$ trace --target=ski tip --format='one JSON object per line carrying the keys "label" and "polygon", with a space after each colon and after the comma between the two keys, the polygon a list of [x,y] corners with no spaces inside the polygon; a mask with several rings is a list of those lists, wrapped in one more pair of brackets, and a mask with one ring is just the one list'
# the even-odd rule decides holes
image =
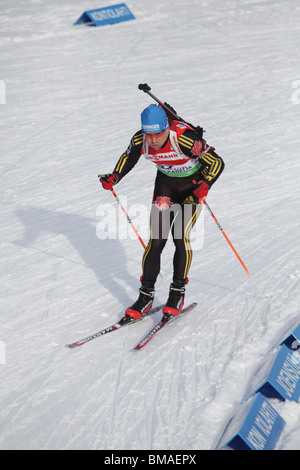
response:
{"label": "ski tip", "polygon": [[135,351],[139,351],[152,339],[152,335],[150,338],[147,336],[137,344],[133,350]]}
{"label": "ski tip", "polygon": [[73,349],[79,346],[81,346],[81,343],[74,343],[70,344],[66,344],[65,347],[71,349]]}

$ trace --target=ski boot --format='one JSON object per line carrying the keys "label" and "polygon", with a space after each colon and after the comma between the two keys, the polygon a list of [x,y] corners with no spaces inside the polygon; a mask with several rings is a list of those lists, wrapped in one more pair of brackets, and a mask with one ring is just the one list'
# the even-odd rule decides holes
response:
{"label": "ski boot", "polygon": [[126,309],[125,316],[122,320],[122,323],[130,323],[131,321],[140,319],[143,316],[151,309],[153,303],[155,290],[152,288],[146,287],[142,285],[139,290],[139,296],[136,302],[132,306]]}
{"label": "ski boot", "polygon": [[167,321],[170,316],[175,316],[179,315],[182,309],[184,301],[185,293],[185,288],[186,280],[173,279],[173,281],[170,286],[169,296],[166,304],[163,310],[163,321]]}

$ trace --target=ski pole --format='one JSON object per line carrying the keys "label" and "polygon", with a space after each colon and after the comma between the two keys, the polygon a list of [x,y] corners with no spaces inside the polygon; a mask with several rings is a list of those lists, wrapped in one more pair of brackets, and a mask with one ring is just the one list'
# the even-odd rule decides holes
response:
{"label": "ski pole", "polygon": [[111,191],[113,195],[116,199],[121,209],[124,213],[127,219],[127,220],[131,226],[137,237],[145,250],[146,248],[146,246],[138,232],[131,220],[125,209],[122,205],[121,202],[113,188],[112,187]]}
{"label": "ski pole", "polygon": [[249,271],[239,255],[233,245],[229,239],[227,235],[218,221],[212,210],[204,198],[203,197],[202,201],[206,206],[210,213],[212,217],[215,221],[219,229],[223,235],[233,251],[241,264],[250,278],[251,278],[252,281],[253,279]]}
{"label": "ski pole", "polygon": [[[145,244],[134,225],[131,220],[124,207],[123,207],[121,202],[119,198],[113,188],[112,187],[111,191],[121,209],[125,215],[129,224],[130,224],[137,237],[145,250],[147,248]],[[166,286],[167,286],[166,282],[164,278],[160,272],[159,274],[160,276],[165,285]],[[98,175],[100,178],[106,175],[104,174],[102,175]]]}
{"label": "ski pole", "polygon": [[[121,209],[125,215],[129,224],[130,224],[137,237],[142,245],[145,250],[146,248],[146,246],[138,232],[131,220],[128,214],[122,204],[119,198],[113,188],[112,187],[111,191]],[[98,175],[98,178],[104,177],[105,175],[106,174],[102,174]]]}

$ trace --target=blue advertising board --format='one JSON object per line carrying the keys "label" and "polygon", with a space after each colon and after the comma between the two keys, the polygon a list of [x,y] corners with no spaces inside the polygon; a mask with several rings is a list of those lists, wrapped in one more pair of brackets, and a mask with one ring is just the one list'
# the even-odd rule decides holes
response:
{"label": "blue advertising board", "polygon": [[77,25],[82,23],[86,23],[92,26],[101,26],[105,25],[118,23],[126,21],[135,19],[135,17],[126,5],[125,3],[121,3],[107,7],[91,10],[85,11],[81,16],[73,25]]}
{"label": "blue advertising board", "polygon": [[267,397],[281,398],[283,400],[289,400],[298,402],[300,394],[300,357],[298,348],[294,352],[284,344],[283,344],[280,349],[275,361],[266,381],[258,390]]}
{"label": "blue advertising board", "polygon": [[293,349],[283,344],[278,351],[273,351],[265,360],[263,366],[259,369],[251,380],[251,393],[246,400],[254,394],[260,392],[267,398],[275,398],[281,401],[289,400],[298,402],[300,394],[300,352],[299,343],[296,342],[297,346]]}
{"label": "blue advertising board", "polygon": [[[284,427],[285,422],[282,418],[261,393],[258,393],[248,404],[246,401],[241,410],[231,420],[227,426],[218,446],[219,450],[231,449],[236,450],[270,450],[274,449]],[[235,427],[238,425],[238,431],[231,434],[229,439],[230,432]]]}
{"label": "blue advertising board", "polygon": [[300,324],[298,324],[298,326],[289,334],[285,340],[283,340],[281,344],[284,344],[290,348],[294,350],[299,349],[300,347]]}

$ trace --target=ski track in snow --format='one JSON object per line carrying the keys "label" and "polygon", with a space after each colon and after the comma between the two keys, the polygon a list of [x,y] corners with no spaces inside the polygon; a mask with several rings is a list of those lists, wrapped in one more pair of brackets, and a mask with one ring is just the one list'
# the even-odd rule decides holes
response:
{"label": "ski track in snow", "polygon": [[[87,1],[28,0],[1,1],[0,44],[2,63],[0,78],[6,85],[6,104],[0,105],[2,146],[0,151],[1,191],[1,318],[0,341],[5,341],[5,364],[0,364],[0,449],[144,449],[157,450],[214,449],[232,413],[248,394],[263,360],[291,327],[299,322],[299,105],[292,102],[293,82],[299,78],[298,56],[300,8],[296,0],[202,1],[162,0],[153,4],[132,0],[129,5],[137,20],[101,28],[71,25],[84,11],[94,7]],[[155,94],[172,105],[188,121],[205,126],[207,141],[224,157],[226,169],[209,195],[209,203],[255,279],[257,288],[249,279],[206,210],[203,248],[195,250],[185,302],[198,301],[198,308],[166,327],[142,352],[132,349],[159,318],[160,314],[71,351],[63,346],[114,323],[137,295],[143,250],[120,214],[120,223],[128,238],[99,240],[96,235],[98,205],[116,202],[98,186],[97,173],[110,172],[139,125],[139,113],[152,101],[137,89],[138,84],[148,82]],[[155,170],[149,162],[141,161],[115,190],[129,204],[150,204]],[[299,449],[300,412],[298,403],[273,403],[287,423],[276,449]],[[171,281],[172,242],[168,243],[162,257],[162,273],[167,283]],[[155,303],[163,303],[167,297],[165,285],[159,279]],[[142,225],[143,239],[148,233]]]}

